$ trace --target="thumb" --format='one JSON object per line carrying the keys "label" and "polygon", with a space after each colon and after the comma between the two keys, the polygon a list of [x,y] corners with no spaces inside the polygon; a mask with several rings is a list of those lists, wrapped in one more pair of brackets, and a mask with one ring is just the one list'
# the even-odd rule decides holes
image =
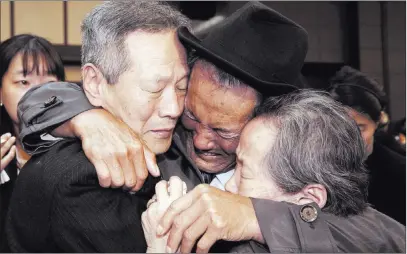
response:
{"label": "thumb", "polygon": [[160,176],[160,171],[156,162],[156,157],[154,153],[150,151],[148,147],[144,146],[143,147],[144,151],[144,155],[148,171],[149,171],[152,176],[156,177]]}

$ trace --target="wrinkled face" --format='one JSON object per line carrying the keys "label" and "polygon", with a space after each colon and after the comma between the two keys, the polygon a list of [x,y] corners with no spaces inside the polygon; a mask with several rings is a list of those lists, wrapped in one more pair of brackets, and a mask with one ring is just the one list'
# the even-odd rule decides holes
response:
{"label": "wrinkled face", "polygon": [[290,195],[286,194],[281,190],[277,186],[268,174],[269,171],[266,158],[276,138],[277,130],[274,126],[266,125],[263,119],[254,119],[247,124],[242,133],[238,147],[236,151],[237,157],[237,162],[236,169],[233,176],[226,184],[226,190],[230,192],[249,197],[269,199],[277,201],[290,201]]}
{"label": "wrinkled face", "polygon": [[39,59],[38,67],[38,72],[34,69],[33,71],[33,59],[28,58],[28,64],[27,66],[29,71],[26,76],[24,76],[23,67],[23,59],[22,54],[17,54],[10,63],[7,71],[2,78],[1,85],[1,99],[3,104],[11,119],[16,126],[20,123],[17,114],[17,107],[20,100],[30,88],[49,82],[53,81],[57,81],[57,77],[48,73],[47,66],[44,59]]}
{"label": "wrinkled face", "polygon": [[377,124],[366,115],[358,112],[352,109],[349,110],[349,115],[354,119],[358,126],[360,130],[365,143],[366,150],[369,156],[373,151],[374,137],[374,136],[377,126]]}
{"label": "wrinkled face", "polygon": [[108,110],[128,125],[143,138],[147,145],[153,152],[158,154],[166,152],[170,146],[173,132],[177,121],[183,110],[185,96],[187,88],[188,67],[186,61],[186,55],[184,49],[178,40],[175,31],[155,33],[151,33],[136,31],[128,35],[126,42],[128,49],[129,55],[132,65],[130,69],[122,74],[116,84],[107,86],[109,90],[105,105]]}
{"label": "wrinkled face", "polygon": [[239,141],[240,133],[252,114],[256,104],[256,95],[254,90],[249,87],[235,88],[223,88],[212,79],[208,74],[206,70],[201,69],[199,61],[193,67],[190,79],[187,97],[185,103],[185,110],[182,118],[182,122],[187,131],[187,150],[188,154],[200,170],[210,173],[217,173],[229,170],[235,165],[235,152]]}

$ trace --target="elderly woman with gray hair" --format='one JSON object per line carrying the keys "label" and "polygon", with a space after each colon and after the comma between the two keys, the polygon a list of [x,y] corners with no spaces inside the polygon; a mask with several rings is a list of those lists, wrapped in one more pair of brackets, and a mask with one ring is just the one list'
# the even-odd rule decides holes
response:
{"label": "elderly woman with gray hair", "polygon": [[[405,252],[405,227],[383,214],[369,207],[367,200],[368,174],[363,164],[366,152],[364,142],[355,122],[350,118],[345,108],[323,93],[305,90],[282,97],[269,99],[259,107],[256,117],[246,125],[242,133],[237,151],[237,166],[234,174],[225,187],[227,191],[244,196],[276,201],[275,211],[264,211],[268,216],[280,221],[279,227],[272,229],[271,234],[266,235],[267,230],[262,230],[264,239],[242,244],[233,250],[240,252],[262,252],[269,251],[266,246],[279,246],[280,251],[321,252]],[[169,198],[157,198],[143,215],[144,228],[148,242],[163,246],[149,246],[158,251],[165,250],[165,242],[156,240],[151,232],[159,219],[157,209],[165,210],[162,205]],[[303,234],[313,234],[315,241],[304,243]],[[300,247],[296,250],[289,248],[296,242]],[[284,213],[282,207],[289,207],[290,212]],[[266,216],[261,212],[256,212],[256,216]]]}

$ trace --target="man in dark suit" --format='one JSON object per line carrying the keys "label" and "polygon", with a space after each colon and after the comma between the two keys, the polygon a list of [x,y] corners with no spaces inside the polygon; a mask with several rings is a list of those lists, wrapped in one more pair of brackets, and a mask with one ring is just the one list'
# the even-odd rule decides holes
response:
{"label": "man in dark suit", "polygon": [[[145,141],[146,146],[155,154],[165,153],[171,144],[172,134],[178,119],[182,112],[186,93],[188,69],[185,50],[177,39],[176,30],[179,26],[188,26],[189,20],[180,13],[165,3],[145,1],[111,1],[96,7],[85,18],[82,25],[82,66],[83,86],[87,97],[92,106],[103,108],[126,124]],[[11,250],[15,252],[145,252],[147,248],[141,225],[141,213],[145,210],[147,201],[153,195],[155,182],[151,177],[137,193],[124,192],[121,188],[107,189],[100,187],[95,168],[85,155],[80,142],[76,140],[68,140],[59,142],[51,137],[44,138],[58,144],[45,154],[32,157],[21,171],[15,186],[9,209],[7,225],[7,234]],[[59,96],[52,96],[41,104],[42,109],[51,108],[63,103]],[[83,91],[76,88],[75,84],[54,82],[50,85],[61,91],[72,86],[79,96],[83,96]],[[41,114],[30,114],[31,122]],[[126,168],[130,162],[124,162],[120,167]],[[117,133],[108,135],[121,135]]]}

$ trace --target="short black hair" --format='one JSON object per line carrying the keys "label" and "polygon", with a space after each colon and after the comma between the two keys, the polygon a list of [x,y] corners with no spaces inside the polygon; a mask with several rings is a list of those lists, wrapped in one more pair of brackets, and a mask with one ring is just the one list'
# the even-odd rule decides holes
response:
{"label": "short black hair", "polygon": [[[0,77],[2,78],[7,71],[10,64],[14,57],[18,54],[22,54],[23,60],[23,71],[25,75],[33,71],[39,72],[39,64],[43,57],[47,66],[48,73],[56,76],[58,80],[65,81],[65,74],[62,59],[56,50],[49,41],[41,37],[29,34],[21,34],[10,38],[0,44]],[[32,69],[28,70],[28,62],[31,57],[33,61]]]}
{"label": "short black hair", "polygon": [[332,98],[353,109],[359,112],[367,115],[375,122],[379,122],[381,113],[386,105],[386,97],[382,86],[375,80],[369,77],[363,73],[349,66],[344,66],[331,78],[328,90]]}
{"label": "short black hair", "polygon": [[[55,75],[59,81],[65,81],[65,73],[62,59],[56,50],[49,41],[41,37],[29,34],[22,34],[11,37],[0,44],[0,87],[2,87],[2,81],[3,77],[8,70],[10,64],[16,55],[21,54],[23,61],[23,74],[26,75],[34,71],[38,73],[40,72],[40,61],[44,59],[49,75]],[[3,106],[1,112],[1,126],[0,135],[8,132],[12,132],[11,120]],[[30,70],[28,63],[32,58],[33,64]]]}

